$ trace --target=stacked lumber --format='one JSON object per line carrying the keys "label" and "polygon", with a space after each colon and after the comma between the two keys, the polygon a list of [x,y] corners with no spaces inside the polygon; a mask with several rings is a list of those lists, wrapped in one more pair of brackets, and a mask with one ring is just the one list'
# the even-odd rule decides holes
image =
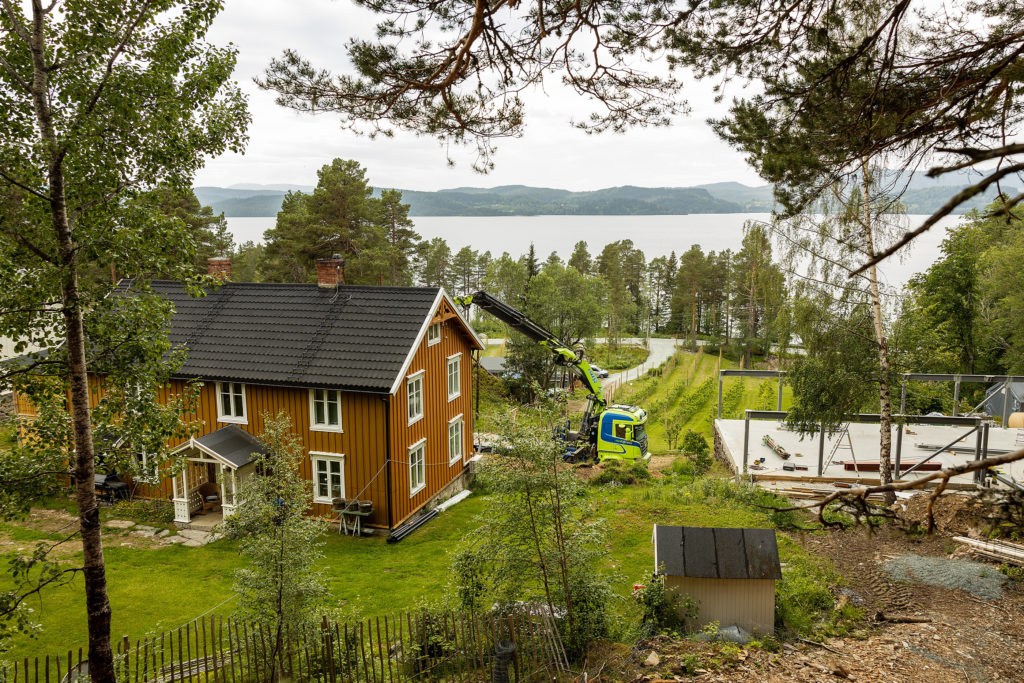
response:
{"label": "stacked lumber", "polygon": [[968,546],[972,554],[976,556],[1013,564],[1024,567],[1024,545],[994,539],[988,540],[982,540],[959,536],[955,536],[953,540]]}
{"label": "stacked lumber", "polygon": [[768,447],[780,457],[784,460],[788,460],[791,456],[791,454],[785,450],[782,446],[776,443],[769,435],[765,435],[762,440],[764,445]]}

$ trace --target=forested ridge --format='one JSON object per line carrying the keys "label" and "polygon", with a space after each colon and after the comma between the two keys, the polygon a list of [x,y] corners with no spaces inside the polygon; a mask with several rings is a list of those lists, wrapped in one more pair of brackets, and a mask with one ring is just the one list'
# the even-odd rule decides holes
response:
{"label": "forested ridge", "polygon": [[[771,185],[749,186],[735,182],[723,182],[691,187],[664,187],[658,188],[623,186],[583,192],[517,185],[493,187],[463,187],[434,191],[400,190],[412,216],[607,215],[678,215],[694,213],[766,213],[773,210],[773,198]],[[202,186],[195,188],[196,195],[203,204],[229,217],[273,216],[279,211],[286,192],[281,190]],[[919,214],[932,212],[962,185],[911,186],[901,199],[908,213]],[[993,189],[958,210],[963,212],[984,206],[995,198]],[[373,192],[378,195],[383,191],[377,187]],[[1004,193],[1013,190],[1004,186]]]}

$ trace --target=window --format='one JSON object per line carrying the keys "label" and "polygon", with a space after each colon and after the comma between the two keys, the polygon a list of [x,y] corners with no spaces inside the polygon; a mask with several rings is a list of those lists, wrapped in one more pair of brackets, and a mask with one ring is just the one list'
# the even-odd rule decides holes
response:
{"label": "window", "polygon": [[453,464],[462,458],[463,454],[463,429],[464,421],[461,414],[449,422],[448,431],[449,465]]}
{"label": "window", "polygon": [[423,408],[423,379],[424,371],[421,371],[409,376],[407,380],[407,396],[408,424],[412,424],[422,418],[424,413]]}
{"label": "window", "polygon": [[410,490],[410,498],[425,487],[425,448],[426,438],[409,448],[409,468]]}
{"label": "window", "polygon": [[218,383],[218,421],[243,424],[247,424],[245,386],[240,383]]}
{"label": "window", "polygon": [[317,431],[325,431],[342,432],[341,401],[341,394],[340,390],[322,389],[310,389],[310,396],[311,405],[310,409],[311,419],[311,429]]}
{"label": "window", "polygon": [[461,391],[461,353],[448,357],[447,364],[448,400],[452,400],[460,395]]}
{"label": "window", "polygon": [[427,336],[428,346],[438,343],[441,337],[441,323],[435,323],[428,326]]}
{"label": "window", "polygon": [[345,498],[344,455],[311,451],[310,455],[313,466],[314,476],[314,502],[319,503],[331,504],[334,498]]}

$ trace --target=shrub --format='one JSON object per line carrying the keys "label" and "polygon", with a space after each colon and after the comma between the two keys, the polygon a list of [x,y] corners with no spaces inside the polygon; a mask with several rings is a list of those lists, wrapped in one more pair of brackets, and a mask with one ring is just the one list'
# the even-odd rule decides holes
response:
{"label": "shrub", "polygon": [[139,523],[171,524],[174,520],[174,508],[172,502],[160,499],[145,499],[138,498],[116,503],[113,508],[114,516],[127,518]]}
{"label": "shrub", "polygon": [[683,437],[681,447],[684,455],[690,457],[693,465],[694,473],[699,476],[707,472],[711,467],[713,463],[710,453],[710,447],[705,437],[701,434],[693,430],[687,430]]}
{"label": "shrub", "polygon": [[667,630],[680,631],[686,618],[696,618],[698,611],[695,603],[690,596],[680,596],[665,589],[665,576],[656,571],[644,577],[640,586],[634,593],[634,599],[638,602],[641,612],[641,632],[643,637],[650,637]]}
{"label": "shrub", "polygon": [[608,484],[613,482],[620,485],[633,485],[651,479],[651,475],[644,461],[640,460],[631,461],[615,460],[608,460],[601,465],[602,471],[590,481],[591,485],[601,485]]}

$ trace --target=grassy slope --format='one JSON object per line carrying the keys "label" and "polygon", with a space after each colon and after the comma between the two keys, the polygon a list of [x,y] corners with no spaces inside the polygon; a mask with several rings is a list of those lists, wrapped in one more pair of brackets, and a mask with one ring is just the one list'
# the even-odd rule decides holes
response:
{"label": "grassy slope", "polygon": [[[706,354],[695,354],[683,351],[679,353],[679,360],[670,374],[661,378],[653,395],[645,401],[645,405],[653,404],[667,396],[681,383],[687,385],[686,394],[710,377],[717,377],[719,358]],[[713,407],[717,404],[717,380],[713,397],[698,413],[690,417],[683,427],[684,431],[690,429],[700,432],[710,441],[712,440],[711,416]],[[664,423],[660,415],[652,414],[648,422],[649,448],[655,454],[667,451]],[[777,390],[777,380],[759,380],[755,378],[743,378],[745,388],[740,405],[752,408],[756,405],[761,385],[771,383],[774,397]],[[784,385],[783,390],[783,409],[792,404],[792,388]],[[723,397],[732,384],[740,382],[740,378],[726,378],[723,390]],[[721,369],[733,369],[738,367],[737,363],[723,359]],[[775,409],[774,399],[768,409]],[[679,400],[668,408],[679,406]],[[623,395],[628,397],[628,384]],[[694,369],[694,360],[698,363]]]}
{"label": "grassy slope", "polygon": [[[443,514],[399,544],[387,545],[383,538],[355,539],[331,533],[326,538],[325,568],[335,605],[348,614],[370,616],[402,611],[422,603],[440,599],[447,584],[448,554],[473,524],[473,518],[483,507],[484,497],[478,493]],[[106,546],[114,638],[128,635],[132,640],[146,634],[170,630],[212,609],[221,614],[231,614],[232,597],[233,571],[242,565],[235,544],[224,540],[198,549],[173,546],[150,550],[117,546],[116,538]],[[608,526],[609,568],[614,571],[616,591],[623,599],[616,611],[626,609],[632,584],[653,568],[652,524],[770,527],[763,513],[714,500],[694,499],[671,482],[644,486],[590,488],[596,515]],[[30,603],[44,628],[36,640],[16,639],[10,657],[23,657],[45,652],[54,653],[85,644],[86,632],[80,579],[68,586],[51,590]],[[0,575],[0,590],[10,587],[7,574]],[[13,528],[0,529],[10,537]],[[28,548],[34,539],[25,538]]]}
{"label": "grassy slope", "polygon": [[[328,533],[324,566],[337,606],[353,614],[369,616],[400,611],[440,597],[448,579],[448,552],[455,547],[482,508],[483,500],[479,493],[445,513],[399,544],[385,545],[383,538],[355,539]],[[232,595],[233,571],[242,564],[234,544],[225,540],[202,548],[169,547],[149,550],[118,546],[115,539],[106,549],[114,635],[133,638],[174,628],[216,607]],[[694,500],[681,495],[670,485],[591,489],[597,515],[608,525],[611,568],[617,573],[620,596],[627,597],[632,583],[653,567],[652,523],[695,525],[770,527],[763,513],[707,500]],[[16,639],[10,658],[46,652],[55,653],[85,644],[85,622],[80,578],[71,585],[49,591],[30,602],[44,628],[36,640]],[[666,395],[674,384],[689,381],[691,388],[716,373],[718,358],[701,354],[694,372],[692,354],[684,353],[675,370],[661,381],[653,399]],[[689,420],[686,426],[710,435],[711,400],[702,412]],[[655,453],[665,450],[663,425],[653,415],[650,425],[652,449]],[[43,535],[0,525],[0,532],[30,546]],[[747,378],[742,405],[754,406],[760,382]],[[0,591],[10,588],[9,575],[0,572]],[[219,613],[230,614],[230,601],[217,609]],[[791,391],[784,392],[784,407],[791,401]],[[734,363],[723,362],[723,367],[735,367]]]}

